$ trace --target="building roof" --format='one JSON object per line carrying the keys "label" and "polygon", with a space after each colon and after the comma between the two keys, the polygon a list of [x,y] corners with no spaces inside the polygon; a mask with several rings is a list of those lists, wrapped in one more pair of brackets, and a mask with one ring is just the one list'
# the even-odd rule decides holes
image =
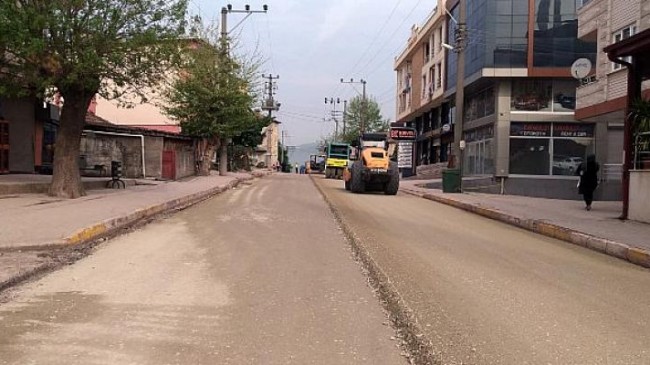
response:
{"label": "building roof", "polygon": [[131,125],[131,127],[139,128],[170,133],[179,134],[181,133],[181,129],[180,125],[173,125],[166,124],[162,125]]}
{"label": "building roof", "polygon": [[112,132],[136,134],[141,135],[179,139],[187,140],[191,140],[192,138],[188,136],[181,135],[180,130],[177,132],[172,132],[156,129],[152,129],[144,128],[144,126],[131,126],[114,124],[92,113],[86,113],[86,128],[92,130]]}

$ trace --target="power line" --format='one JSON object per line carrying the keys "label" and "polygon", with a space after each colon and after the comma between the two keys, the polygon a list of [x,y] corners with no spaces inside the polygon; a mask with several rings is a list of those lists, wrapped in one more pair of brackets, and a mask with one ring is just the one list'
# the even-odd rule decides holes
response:
{"label": "power line", "polygon": [[395,5],[391,11],[388,17],[384,22],[379,31],[375,33],[375,36],[366,48],[355,64],[354,64],[349,72],[351,74],[355,72],[358,65],[378,39],[380,34],[383,32],[387,25],[394,15],[397,8],[403,0],[399,0]]}
{"label": "power line", "polygon": [[365,69],[371,64],[373,60],[375,60],[377,56],[393,38],[397,33],[400,29],[400,28],[409,18],[420,4],[422,0],[418,0],[414,6],[411,9],[407,15],[400,23],[396,28],[395,30],[383,44],[380,48],[370,59],[363,67],[363,69]]}

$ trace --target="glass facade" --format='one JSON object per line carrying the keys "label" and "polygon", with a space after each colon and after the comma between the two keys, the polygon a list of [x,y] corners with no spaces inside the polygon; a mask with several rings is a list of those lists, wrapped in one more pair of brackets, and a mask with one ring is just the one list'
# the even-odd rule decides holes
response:
{"label": "glass facade", "polygon": [[463,153],[463,175],[489,175],[494,174],[495,170],[494,145],[494,127],[490,125],[488,126],[468,131],[464,133],[464,139],[466,142],[466,147]]}
{"label": "glass facade", "polygon": [[[468,42],[465,54],[465,74],[467,78],[483,68],[527,68],[528,61],[528,13],[534,10],[533,58],[532,63],[534,67],[569,67],[576,59],[584,57],[590,59],[595,65],[596,44],[577,40],[577,25],[576,0],[535,0],[535,9],[529,9],[529,0],[467,0],[467,16]],[[448,87],[455,87],[457,55],[453,52],[447,52],[447,64],[446,68]],[[455,42],[455,23],[450,20],[447,38],[452,46]],[[451,10],[453,17],[458,19],[458,5]]]}
{"label": "glass facade", "polygon": [[559,80],[527,78],[525,79],[512,79],[512,86],[511,111],[531,111],[554,112],[570,112],[574,111],[576,102],[576,88],[579,83],[575,80]]}
{"label": "glass facade", "polygon": [[578,166],[585,160],[587,155],[594,153],[594,125],[578,123],[534,123],[512,122],[510,132],[510,173],[525,175],[562,175],[573,176]]}
{"label": "glass facade", "polygon": [[584,42],[577,39],[578,24],[575,0],[535,0],[535,16],[533,62],[533,67],[570,67],[575,60],[583,57],[588,58],[595,63],[596,44]]}

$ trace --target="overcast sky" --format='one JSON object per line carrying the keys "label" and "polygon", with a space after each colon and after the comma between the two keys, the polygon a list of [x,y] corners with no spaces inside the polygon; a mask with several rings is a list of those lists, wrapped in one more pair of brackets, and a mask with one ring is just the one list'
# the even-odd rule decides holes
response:
{"label": "overcast sky", "polygon": [[[220,21],[220,9],[228,3],[232,4],[234,9],[243,9],[245,4],[250,4],[252,10],[261,10],[264,3],[270,7],[267,14],[253,14],[230,33],[238,38],[243,48],[250,50],[257,48],[266,62],[262,67],[261,73],[279,75],[276,100],[282,104],[279,112],[275,114],[290,138],[285,144],[296,145],[314,142],[334,131],[334,121],[324,122],[331,109],[331,105],[325,105],[324,97],[349,99],[361,92],[361,87],[340,83],[341,78],[367,79],[367,93],[380,103],[383,116],[395,120],[395,74],[393,70],[394,59],[405,46],[412,25],[423,23],[436,4],[436,0],[333,0],[327,1],[305,0],[230,1],[190,0],[191,13],[199,14],[206,20]],[[246,15],[233,13],[228,15],[229,30],[238,24]],[[341,103],[336,110],[343,110]]]}

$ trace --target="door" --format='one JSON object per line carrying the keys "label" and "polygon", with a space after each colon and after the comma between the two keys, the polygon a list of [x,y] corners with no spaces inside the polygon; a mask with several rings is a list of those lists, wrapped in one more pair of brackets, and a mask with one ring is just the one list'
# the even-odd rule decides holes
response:
{"label": "door", "polygon": [[0,120],[0,174],[4,174],[9,173],[9,125],[8,121]]}
{"label": "door", "polygon": [[162,160],[162,179],[176,180],[176,156],[175,151],[163,151]]}

